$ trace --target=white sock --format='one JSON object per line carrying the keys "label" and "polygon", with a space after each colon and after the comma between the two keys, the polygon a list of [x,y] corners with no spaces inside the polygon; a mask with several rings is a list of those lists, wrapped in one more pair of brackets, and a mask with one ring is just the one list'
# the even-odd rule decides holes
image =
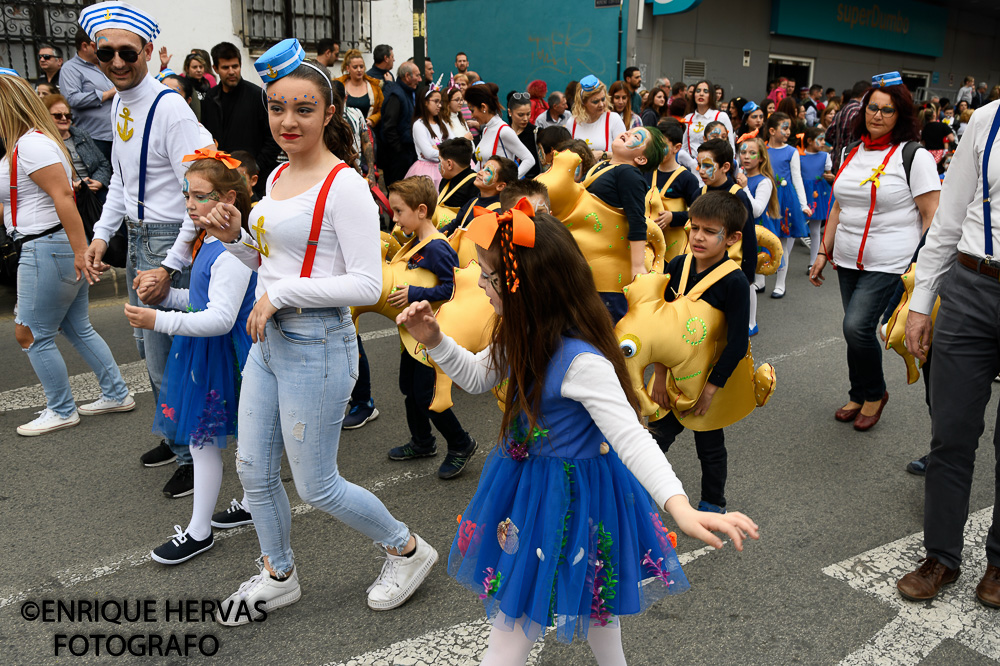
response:
{"label": "white sock", "polygon": [[759,288],[764,288],[766,285],[766,279],[764,275],[760,274],[755,274],[755,278],[753,286]]}
{"label": "white sock", "polygon": [[750,300],[750,311],[749,328],[752,329],[757,326],[756,313],[757,313],[758,295],[755,289],[751,287],[749,292]]}
{"label": "white sock", "polygon": [[486,652],[480,666],[513,666],[525,664],[531,650],[536,643],[526,636],[519,621],[511,630],[499,629],[495,626],[491,628]]}
{"label": "white sock", "polygon": [[821,239],[821,235],[823,220],[809,220],[809,235],[811,240],[810,257],[810,266],[814,264],[818,255]]}
{"label": "white sock", "polygon": [[191,520],[186,531],[195,540],[205,540],[211,535],[211,517],[214,511],[221,485],[223,468],[221,449],[213,444],[209,443],[202,447],[196,446],[190,446],[194,467],[194,490]]}
{"label": "white sock", "polygon": [[796,239],[790,237],[783,240],[783,255],[782,264],[776,274],[776,283],[774,291],[785,292],[786,277],[788,272],[789,266],[790,255]]}
{"label": "white sock", "polygon": [[616,617],[607,626],[591,626],[588,630],[587,640],[599,666],[627,666],[622,645],[620,620]]}

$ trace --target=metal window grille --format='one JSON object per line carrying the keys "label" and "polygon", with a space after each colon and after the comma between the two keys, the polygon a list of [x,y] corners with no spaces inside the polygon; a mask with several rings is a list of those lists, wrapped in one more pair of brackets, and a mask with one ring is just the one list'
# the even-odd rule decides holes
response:
{"label": "metal window grille", "polygon": [[243,40],[247,47],[256,51],[266,49],[282,39],[297,37],[307,51],[314,50],[321,39],[332,38],[340,42],[342,52],[354,47],[366,53],[371,50],[371,0],[243,0]]}
{"label": "metal window grille", "polygon": [[29,79],[33,79],[41,74],[38,64],[37,52],[41,45],[50,45],[62,49],[64,62],[75,55],[74,40],[80,12],[85,5],[93,3],[79,0],[18,0],[14,1],[0,1],[0,64],[13,68]]}

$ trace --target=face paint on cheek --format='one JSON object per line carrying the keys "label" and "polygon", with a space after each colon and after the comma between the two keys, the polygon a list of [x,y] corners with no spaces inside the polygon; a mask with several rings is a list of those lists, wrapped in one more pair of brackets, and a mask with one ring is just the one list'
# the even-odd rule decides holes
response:
{"label": "face paint on cheek", "polygon": [[493,185],[496,180],[496,171],[492,165],[487,165],[484,169],[482,179],[484,185],[489,186]]}
{"label": "face paint on cheek", "polygon": [[188,179],[184,178],[183,180],[182,191],[183,195],[186,197],[188,196],[190,188]]}
{"label": "face paint on cheek", "polygon": [[790,131],[790,123],[787,121],[785,121],[780,124],[780,130],[783,132]]}
{"label": "face paint on cheek", "polygon": [[717,165],[713,162],[701,162],[699,166],[704,178],[708,180],[714,179],[715,173],[716,175]]}
{"label": "face paint on cheek", "polygon": [[632,149],[637,148],[644,144],[649,134],[643,129],[637,129],[626,142],[626,147]]}
{"label": "face paint on cheek", "polygon": [[724,243],[726,238],[725,231],[725,229],[721,229],[715,234],[720,243]]}

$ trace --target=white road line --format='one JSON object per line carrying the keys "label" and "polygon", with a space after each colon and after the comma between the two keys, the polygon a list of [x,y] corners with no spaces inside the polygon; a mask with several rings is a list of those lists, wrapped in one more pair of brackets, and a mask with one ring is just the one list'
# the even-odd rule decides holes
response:
{"label": "white road line", "polygon": [[[394,643],[386,647],[363,654],[341,662],[330,662],[324,666],[470,666],[481,663],[488,640],[491,626],[485,619],[458,624],[413,638]],[[710,545],[678,556],[681,564],[686,565],[714,550]],[[525,666],[532,666],[538,663],[544,644],[540,639],[531,652]]]}
{"label": "white road line", "polygon": [[792,351],[766,358],[754,358],[759,363],[771,363],[772,365],[780,361],[790,358],[804,356],[812,353],[818,350],[836,343],[844,341],[843,337],[831,337],[810,344]]}
{"label": "white road line", "polygon": [[[37,598],[54,589],[60,590],[121,572],[129,568],[142,565],[151,561],[149,547],[114,556],[110,560],[97,565],[76,566],[57,572],[53,575],[54,581],[27,590],[5,594],[0,599],[0,609],[12,604],[29,599]],[[437,472],[433,470],[428,472],[418,474],[409,472],[375,481],[368,489],[375,493],[402,483],[427,477]],[[214,536],[217,541],[253,531],[252,524],[226,530],[216,530]],[[308,514],[316,509],[310,505],[302,503],[292,507],[292,516]]]}
{"label": "white road line", "polygon": [[880,664],[900,666],[918,664],[946,639],[951,639],[990,659],[997,660],[1000,653],[1000,613],[985,608],[976,600],[974,590],[985,569],[985,539],[991,523],[993,510],[991,506],[974,513],[966,524],[963,572],[956,584],[943,589],[938,598],[928,602],[916,603],[903,600],[896,588],[897,579],[914,569],[919,558],[924,556],[923,533],[918,533],[879,547],[825,568],[823,573],[847,583],[853,588],[867,593],[899,611],[897,617],[871,637],[863,646],[846,657],[841,663],[846,666]]}
{"label": "white road line", "polygon": [[[11,411],[44,407],[46,403],[45,396],[41,384],[0,392],[0,413]],[[70,376],[69,381],[75,400],[79,403],[95,400],[101,397],[101,391],[95,375],[91,372]],[[134,394],[141,394],[151,391],[145,361],[137,361],[119,366],[127,385]],[[360,337],[365,342],[391,336],[397,334],[397,329],[395,327],[362,333]]]}

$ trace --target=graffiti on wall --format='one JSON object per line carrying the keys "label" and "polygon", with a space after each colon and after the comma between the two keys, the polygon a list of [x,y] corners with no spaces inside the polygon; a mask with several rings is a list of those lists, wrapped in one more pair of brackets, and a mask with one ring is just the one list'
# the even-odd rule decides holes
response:
{"label": "graffiti on wall", "polygon": [[578,79],[587,74],[593,74],[602,79],[607,73],[607,58],[599,52],[604,50],[610,57],[614,55],[615,45],[606,45],[600,51],[593,37],[592,28],[585,26],[575,26],[568,21],[565,25],[540,34],[529,33],[527,37],[531,55],[529,78],[543,78],[557,74],[573,79]]}

